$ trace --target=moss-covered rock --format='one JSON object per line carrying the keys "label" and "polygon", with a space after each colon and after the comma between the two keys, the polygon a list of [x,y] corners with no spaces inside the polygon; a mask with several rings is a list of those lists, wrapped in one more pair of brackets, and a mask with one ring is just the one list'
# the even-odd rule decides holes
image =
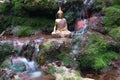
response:
{"label": "moss-covered rock", "polygon": [[40,65],[46,63],[46,62],[50,62],[58,60],[62,60],[65,55],[68,54],[69,54],[70,50],[69,48],[71,47],[71,40],[66,38],[64,39],[65,38],[61,39],[63,38],[59,39],[49,39],[43,43],[44,44],[40,46],[40,52],[37,57],[37,61]]}
{"label": "moss-covered rock", "polygon": [[2,57],[0,60],[1,61],[2,61],[8,56],[12,54],[15,54],[14,48],[12,43],[0,43],[0,57]]}
{"label": "moss-covered rock", "polygon": [[[46,65],[42,66],[42,70],[43,68],[45,73],[46,73],[54,75],[56,78],[56,80],[83,80],[79,72],[71,68],[66,68],[68,67],[63,66],[63,64],[58,66],[55,62],[51,63],[50,63]],[[44,67],[47,66],[47,69],[44,69]]]}
{"label": "moss-covered rock", "polygon": [[92,34],[88,36],[88,45],[86,49],[86,51],[78,60],[80,67],[84,69],[91,68],[95,70],[100,70],[107,67],[110,63],[110,61],[114,59],[115,60],[119,59],[118,58],[118,57],[115,51],[111,50],[109,50],[109,49],[113,43],[110,42],[106,40],[104,36],[98,33],[93,33],[92,31]]}
{"label": "moss-covered rock", "polygon": [[120,24],[120,15],[119,17],[120,12],[120,8],[116,7],[109,7],[104,10],[105,12],[105,17],[106,15],[104,22],[106,27],[114,27],[112,28],[119,26]]}
{"label": "moss-covered rock", "polygon": [[113,38],[119,41],[120,41],[120,27],[116,27],[118,28],[113,28],[109,33]]}
{"label": "moss-covered rock", "polygon": [[19,29],[15,31],[17,32],[12,32],[15,36],[22,37],[30,36],[30,35],[34,33],[34,29],[33,31],[32,27],[26,26],[18,26],[13,29]]}
{"label": "moss-covered rock", "polygon": [[7,59],[3,61],[0,67],[1,68],[9,68],[10,64],[11,66],[10,59]]}

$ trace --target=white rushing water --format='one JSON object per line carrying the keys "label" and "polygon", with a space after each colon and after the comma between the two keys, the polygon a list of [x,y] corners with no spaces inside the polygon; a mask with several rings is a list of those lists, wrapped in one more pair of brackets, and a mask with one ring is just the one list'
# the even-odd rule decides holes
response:
{"label": "white rushing water", "polygon": [[83,0],[83,4],[89,6],[93,4],[94,0]]}
{"label": "white rushing water", "polygon": [[22,66],[13,67],[13,69],[17,68],[15,69],[21,69],[19,68],[25,66],[26,68],[25,73],[26,71],[28,75],[32,78],[40,77],[42,74],[42,73],[39,69],[38,71],[38,66],[35,61],[29,61],[24,57],[14,57],[10,60],[12,61],[12,65],[11,66],[16,64],[23,63],[25,64]]}

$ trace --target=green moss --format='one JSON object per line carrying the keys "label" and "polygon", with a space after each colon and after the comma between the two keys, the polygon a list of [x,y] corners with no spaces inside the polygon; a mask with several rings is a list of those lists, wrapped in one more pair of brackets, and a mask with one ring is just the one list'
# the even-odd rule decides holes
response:
{"label": "green moss", "polygon": [[120,0],[113,0],[114,5],[115,4],[120,5]]}
{"label": "green moss", "polygon": [[13,24],[15,26],[19,25],[22,26],[30,26],[35,28],[33,29],[36,29],[44,27],[51,24],[54,24],[54,21],[51,19],[43,17],[41,18],[35,18],[21,17],[13,17],[12,25]]}
{"label": "green moss", "polygon": [[25,26],[21,26],[23,27],[20,27],[18,32],[14,34],[17,36],[21,37],[25,36],[29,36],[33,33],[33,29],[31,27]]}
{"label": "green moss", "polygon": [[74,12],[71,12],[69,11],[65,13],[65,16],[67,20],[68,25],[69,24],[75,20],[75,16],[76,17]]}
{"label": "green moss", "polygon": [[119,41],[120,41],[120,27],[116,27],[118,28],[113,28],[109,33],[113,38]]}
{"label": "green moss", "polygon": [[[11,23],[14,27],[19,26],[24,26],[22,27],[23,29],[22,28],[23,33],[24,33],[26,29],[28,33],[28,29],[29,31],[30,29],[32,30],[36,30],[40,29],[45,32],[50,32],[51,33],[53,29],[54,21],[54,20],[49,18],[43,17],[39,18],[33,17],[35,18],[29,17],[19,17],[15,16],[11,17],[13,16],[3,15],[3,19],[0,21],[0,25],[1,27],[0,32],[1,32],[11,25]],[[29,25],[29,29],[28,28]]]}
{"label": "green moss", "polygon": [[119,13],[120,15],[120,9],[115,7],[109,7],[105,9],[105,17],[106,15],[104,22],[106,27],[112,27],[119,26],[120,24],[120,18]]}
{"label": "green moss", "polygon": [[[41,56],[43,56],[45,60],[45,62],[50,62],[58,60],[63,61],[65,65],[69,65],[73,63],[74,59],[72,58],[74,57],[69,54],[71,50],[71,46],[68,40],[68,42],[65,41],[65,45],[64,43],[60,43],[56,41],[45,41],[47,42],[43,43],[44,44],[40,46],[40,53],[38,55],[37,60],[39,64],[41,64],[40,59],[41,61]],[[62,42],[62,39],[61,40]]]}
{"label": "green moss", "polygon": [[56,71],[54,67],[53,66],[49,66],[47,70],[45,72],[48,74],[54,74]]}
{"label": "green moss", "polygon": [[64,63],[65,66],[69,66],[74,67],[76,63],[74,59],[75,57],[75,56],[71,54],[67,54],[70,53],[71,48],[70,50],[69,48],[69,52],[63,51],[62,52],[59,56],[58,54],[60,60]]}
{"label": "green moss", "polygon": [[5,3],[0,3],[0,12],[3,14],[10,14],[11,9],[11,5],[7,2]]}
{"label": "green moss", "polygon": [[12,43],[2,43],[4,44],[0,44],[0,55],[1,59],[0,60],[2,61],[8,56],[12,54],[15,54],[14,48]]}
{"label": "green moss", "polygon": [[85,54],[81,57],[82,58],[78,60],[81,68],[86,68],[84,69],[89,68],[91,68],[95,70],[100,70],[107,67],[109,65],[110,61],[114,59],[115,60],[119,59],[118,58],[117,54],[113,51],[108,49],[110,48],[108,47],[110,47],[112,43],[111,43],[106,40],[105,39],[102,35],[92,34],[94,35],[89,36],[89,44]]}
{"label": "green moss", "polygon": [[111,0],[94,0],[94,2],[91,9],[92,9],[93,12],[97,13],[101,11],[105,8],[110,6],[113,5],[113,1]]}
{"label": "green moss", "polygon": [[3,32],[1,31],[6,30],[6,28],[10,26],[12,21],[12,20],[11,16],[6,16],[2,15],[2,20],[0,20],[0,28],[1,26],[0,32]]}
{"label": "green moss", "polygon": [[51,61],[55,59],[56,59],[56,55],[58,55],[58,51],[57,50],[56,51],[57,47],[55,44],[48,41],[49,42],[46,42],[40,46],[40,52],[37,57],[37,61],[40,65],[43,64],[41,65],[45,64],[41,62],[41,57],[45,58],[44,59],[44,61]]}
{"label": "green moss", "polygon": [[7,59],[3,61],[0,67],[1,68],[8,68],[10,64],[10,60],[8,59]]}

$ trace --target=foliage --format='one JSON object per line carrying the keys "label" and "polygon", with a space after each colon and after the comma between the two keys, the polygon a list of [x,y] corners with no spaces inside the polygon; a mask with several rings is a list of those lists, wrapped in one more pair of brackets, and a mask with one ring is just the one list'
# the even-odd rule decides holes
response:
{"label": "foliage", "polygon": [[113,0],[113,3],[117,5],[120,5],[120,0]]}
{"label": "foliage", "polygon": [[113,5],[113,0],[94,0],[93,6],[92,9],[93,12],[101,12],[102,10],[103,9],[112,5]]}
{"label": "foliage", "polygon": [[25,7],[32,9],[33,9],[37,8],[35,9],[41,8],[42,9],[47,8],[45,9],[49,8],[47,9],[52,9],[56,8],[57,5],[55,1],[53,0],[34,0],[28,1],[30,0],[25,0],[24,3],[25,3]]}
{"label": "foliage", "polygon": [[116,26],[116,27],[120,25],[120,15],[119,17],[120,12],[120,8],[116,7],[109,7],[104,10],[106,18],[105,16],[105,18],[104,22],[106,27],[112,27]]}
{"label": "foliage", "polygon": [[113,38],[119,41],[120,41],[120,27],[116,27],[118,28],[113,28],[109,33]]}
{"label": "foliage", "polygon": [[42,9],[45,13],[46,10],[50,12],[48,13],[50,13],[57,8],[57,6],[56,1],[52,0],[48,1],[49,0],[19,0],[21,1],[16,0],[12,0],[11,3],[12,7],[11,10],[13,11],[14,15],[18,16],[22,16],[26,15],[26,17],[28,13],[31,14],[31,12],[39,13]]}
{"label": "foliage", "polygon": [[76,17],[74,12],[71,12],[69,11],[65,13],[65,16],[67,20],[68,25],[69,24],[74,21],[74,20]]}
{"label": "foliage", "polygon": [[118,58],[117,54],[113,51],[109,50],[109,48],[111,44],[111,43],[105,40],[105,38],[99,35],[100,36],[96,35],[93,35],[89,36],[89,45],[87,51],[86,49],[86,54],[83,54],[79,60],[78,59],[80,67],[86,69],[87,68],[91,68],[95,70],[100,70],[107,67],[110,63],[110,62],[112,59],[117,60]]}
{"label": "foliage", "polygon": [[10,14],[11,8],[12,5],[10,3],[6,2],[4,3],[0,3],[0,13],[5,14]]}
{"label": "foliage", "polygon": [[[57,5],[55,1],[53,0],[52,1],[50,0],[51,1],[45,0],[18,0],[20,1],[16,0],[12,0],[11,2],[0,3],[0,12],[4,15],[6,15],[2,17],[5,18],[6,21],[2,20],[2,23],[0,20],[0,26],[2,26],[1,32],[2,31],[7,27],[8,27],[8,23],[7,25],[8,21],[10,25],[12,24],[16,26],[20,25],[21,26],[31,26],[35,28],[42,27],[46,26],[47,24],[50,25],[49,23],[53,23],[53,20],[52,20],[47,17],[53,18],[51,15],[53,15],[53,14],[55,11],[57,7]],[[44,17],[45,17],[47,18],[36,18],[36,17],[40,17],[44,15]]]}
{"label": "foliage", "polygon": [[[44,31],[51,32],[53,29],[53,23],[54,25],[53,19],[45,18],[46,17],[42,18],[44,17],[40,18],[35,18],[23,17],[11,16],[3,15],[3,19],[0,21],[0,25],[1,27],[0,32],[1,32],[6,29],[6,28],[12,26],[10,25],[17,26],[23,26],[24,29],[24,26],[30,26],[31,28],[31,29],[35,30],[40,28],[40,29]],[[50,25],[52,26],[49,26]]]}
{"label": "foliage", "polygon": [[52,21],[54,20],[52,20],[48,18],[33,18],[23,17],[25,18],[21,17],[14,17],[13,20],[12,24],[15,26],[19,25],[24,26],[31,26],[38,29],[38,28],[47,26],[48,25],[54,22]]}
{"label": "foliage", "polygon": [[10,26],[11,24],[11,18],[12,20],[11,16],[5,16],[3,15],[1,20],[0,21],[0,25],[1,27],[0,32],[3,32],[1,31],[6,30],[6,28]]}
{"label": "foliage", "polygon": [[14,48],[12,43],[1,43],[0,46],[0,57],[2,57],[0,60],[5,60],[3,59],[9,55],[14,54],[14,49],[12,48]]}
{"label": "foliage", "polygon": [[10,64],[10,60],[8,59],[7,59],[3,61],[0,67],[1,68],[8,68]]}
{"label": "foliage", "polygon": [[59,58],[60,58],[62,62],[63,62],[65,66],[73,66],[71,67],[76,66],[72,63],[75,63],[74,59],[74,55],[70,54],[68,54],[64,53],[66,54],[62,53]]}
{"label": "foliage", "polygon": [[[40,64],[44,64],[41,58],[42,57],[46,60],[52,61],[50,60],[55,59],[55,54],[56,56],[58,52],[56,50],[57,48],[57,46],[55,44],[48,41],[44,43],[40,46],[40,52],[37,57],[37,62]],[[54,52],[54,51],[56,51],[56,55]]]}
{"label": "foliage", "polygon": [[40,46],[40,52],[37,57],[37,60],[40,65],[41,63],[41,57],[43,56],[45,60],[45,62],[52,62],[58,60],[65,61],[63,62],[67,65],[70,65],[70,62],[72,65],[72,61],[70,60],[73,60],[72,55],[70,58],[69,54],[71,50],[71,46],[68,40],[68,42],[65,41],[64,43],[59,43],[59,41],[45,41],[47,42],[43,43],[44,44]]}
{"label": "foliage", "polygon": [[31,27],[25,26],[23,26],[19,28],[19,30],[15,35],[20,37],[25,36],[30,36],[32,34],[33,30]]}
{"label": "foliage", "polygon": [[44,71],[49,74],[54,74],[56,71],[54,67],[55,66],[50,65],[52,66],[49,66],[47,70]]}

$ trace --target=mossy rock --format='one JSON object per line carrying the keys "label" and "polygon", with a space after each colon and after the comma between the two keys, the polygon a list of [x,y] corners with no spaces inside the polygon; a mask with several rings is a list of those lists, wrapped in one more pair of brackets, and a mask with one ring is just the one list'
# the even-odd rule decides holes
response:
{"label": "mossy rock", "polygon": [[14,48],[12,42],[8,42],[8,44],[6,41],[5,43],[1,43],[0,46],[0,57],[2,57],[0,60],[3,61],[4,61],[4,59],[8,56],[13,54],[13,56],[16,52],[15,53]]}
{"label": "mossy rock", "polygon": [[104,10],[105,12],[105,17],[106,15],[104,22],[106,27],[112,27],[113,28],[120,25],[120,18],[119,13],[120,15],[120,8],[116,7],[109,7]]}
{"label": "mossy rock", "polygon": [[62,59],[61,58],[60,56],[64,56],[69,53],[69,52],[71,49],[69,51],[69,47],[71,47],[71,40],[66,38],[62,39],[64,38],[58,39],[53,39],[55,38],[51,39],[46,40],[48,41],[43,42],[43,43],[40,47],[40,51],[37,57],[37,62],[41,65],[42,62],[46,62],[44,63],[49,62],[50,62],[58,60]]}
{"label": "mossy rock", "polygon": [[120,41],[120,27],[116,27],[118,28],[113,28],[109,33],[113,38],[119,41]]}
{"label": "mossy rock", "polygon": [[108,49],[111,47],[115,47],[111,45],[114,44],[110,42],[105,38],[106,37],[98,33],[94,33],[88,36],[88,42],[89,40],[88,45],[88,47],[87,45],[86,51],[78,60],[79,66],[80,64],[81,69],[86,69],[91,68],[98,71],[105,68],[109,65],[111,60],[117,60],[118,58],[118,57],[117,53],[113,50]]}
{"label": "mossy rock", "polygon": [[2,63],[0,67],[1,68],[9,68],[9,67],[11,64],[10,59],[5,59]]}

